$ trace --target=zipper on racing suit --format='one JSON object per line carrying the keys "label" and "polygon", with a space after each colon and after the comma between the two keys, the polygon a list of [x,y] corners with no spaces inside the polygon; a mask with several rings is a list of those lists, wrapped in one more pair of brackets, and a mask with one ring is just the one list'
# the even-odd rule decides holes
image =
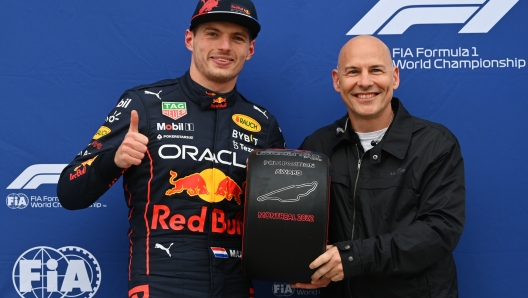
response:
{"label": "zipper on racing suit", "polygon": [[[362,160],[365,154],[365,152],[361,153],[359,149],[359,147],[356,143],[356,148],[358,159],[357,170],[357,174],[354,182],[353,197],[353,209],[352,222],[351,241],[353,241],[355,228],[356,210],[356,197],[357,185],[359,177],[361,166]],[[347,286],[349,297],[353,298],[350,288],[350,278],[347,282]]]}

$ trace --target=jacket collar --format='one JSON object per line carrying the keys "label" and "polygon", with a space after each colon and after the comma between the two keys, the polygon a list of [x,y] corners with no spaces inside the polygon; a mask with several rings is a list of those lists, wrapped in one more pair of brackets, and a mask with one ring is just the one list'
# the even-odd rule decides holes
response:
{"label": "jacket collar", "polygon": [[[326,155],[331,156],[336,147],[342,142],[350,141],[352,136],[350,135],[350,131],[354,132],[355,137],[358,138],[357,136],[351,127],[348,115],[348,113],[341,118],[334,122],[331,133],[329,142],[324,142],[324,147],[323,151]],[[354,143],[359,144],[359,140]]]}
{"label": "jacket collar", "polygon": [[386,134],[381,141],[379,148],[373,147],[379,151],[383,150],[391,154],[400,159],[404,158],[408,149],[411,140],[413,127],[412,126],[412,117],[398,98],[393,97],[391,104],[395,114],[394,119]]}
{"label": "jacket collar", "polygon": [[220,93],[212,91],[200,85],[191,79],[189,71],[187,71],[181,79],[182,85],[182,90],[189,99],[198,105],[204,110],[209,109],[221,109],[226,108],[231,106],[235,103],[237,91],[236,87],[231,91],[227,93]]}
{"label": "jacket collar", "polygon": [[[395,115],[392,123],[379,144],[375,146],[369,151],[371,157],[377,154],[377,158],[372,158],[373,163],[377,163],[381,161],[381,151],[383,150],[392,155],[400,159],[404,158],[410,143],[412,132],[412,117],[404,107],[400,100],[394,97],[392,98],[391,105]],[[335,122],[333,127],[334,129],[331,141],[327,145],[327,152],[332,152],[337,145],[343,141],[348,140],[353,142],[361,147],[361,144],[358,136],[352,128],[350,122],[348,115],[346,115]]]}

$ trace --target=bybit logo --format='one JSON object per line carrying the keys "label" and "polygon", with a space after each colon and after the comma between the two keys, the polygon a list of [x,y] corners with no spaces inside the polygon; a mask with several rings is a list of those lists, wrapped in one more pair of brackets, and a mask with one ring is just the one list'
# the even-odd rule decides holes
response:
{"label": "bybit logo", "polygon": [[34,189],[38,188],[42,184],[56,184],[59,178],[62,171],[68,164],[36,164],[26,168],[6,189]]}
{"label": "bybit logo", "polygon": [[98,262],[91,253],[79,247],[69,246],[56,249],[50,247],[40,246],[29,249],[24,252],[17,260],[14,265],[12,275],[14,287],[19,295],[24,298],[50,298],[79,297],[90,298],[95,295],[100,285],[101,279],[101,271]]}
{"label": "bybit logo", "polygon": [[380,0],[346,35],[370,35],[376,33],[380,35],[389,34],[403,34],[411,25],[426,24],[466,24],[458,33],[488,33],[519,0]]}

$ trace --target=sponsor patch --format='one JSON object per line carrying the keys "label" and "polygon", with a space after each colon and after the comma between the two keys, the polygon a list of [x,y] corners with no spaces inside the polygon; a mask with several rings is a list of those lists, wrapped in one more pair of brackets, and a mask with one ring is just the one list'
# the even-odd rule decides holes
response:
{"label": "sponsor patch", "polygon": [[107,135],[111,132],[111,129],[105,126],[101,126],[99,130],[97,131],[93,137],[94,140],[97,140]]}
{"label": "sponsor patch", "polygon": [[117,106],[115,107],[119,108],[123,108],[126,109],[132,100],[133,99],[127,98],[125,99],[121,99]]}
{"label": "sponsor patch", "polygon": [[162,102],[162,114],[174,120],[176,120],[186,115],[187,115],[186,103],[184,102]]}
{"label": "sponsor patch", "polygon": [[209,106],[213,109],[227,108],[227,102],[226,98],[222,97],[218,97],[214,99],[211,105]]}
{"label": "sponsor patch", "polygon": [[239,13],[242,13],[247,15],[251,15],[250,11],[244,7],[241,6],[236,4],[232,4],[231,7],[231,11]]}
{"label": "sponsor patch", "polygon": [[237,125],[246,130],[253,132],[257,132],[261,131],[261,125],[254,119],[248,116],[241,114],[233,114],[232,119]]}

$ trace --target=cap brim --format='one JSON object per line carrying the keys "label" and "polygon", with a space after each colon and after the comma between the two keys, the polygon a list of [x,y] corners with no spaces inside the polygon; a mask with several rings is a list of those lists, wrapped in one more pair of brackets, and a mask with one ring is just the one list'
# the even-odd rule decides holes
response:
{"label": "cap brim", "polygon": [[208,12],[208,13],[195,16],[191,21],[190,29],[192,30],[194,28],[198,25],[203,23],[216,21],[229,22],[237,24],[242,26],[248,29],[253,39],[255,39],[260,31],[261,27],[257,20],[247,15],[235,12],[229,12],[223,11],[221,12]]}

